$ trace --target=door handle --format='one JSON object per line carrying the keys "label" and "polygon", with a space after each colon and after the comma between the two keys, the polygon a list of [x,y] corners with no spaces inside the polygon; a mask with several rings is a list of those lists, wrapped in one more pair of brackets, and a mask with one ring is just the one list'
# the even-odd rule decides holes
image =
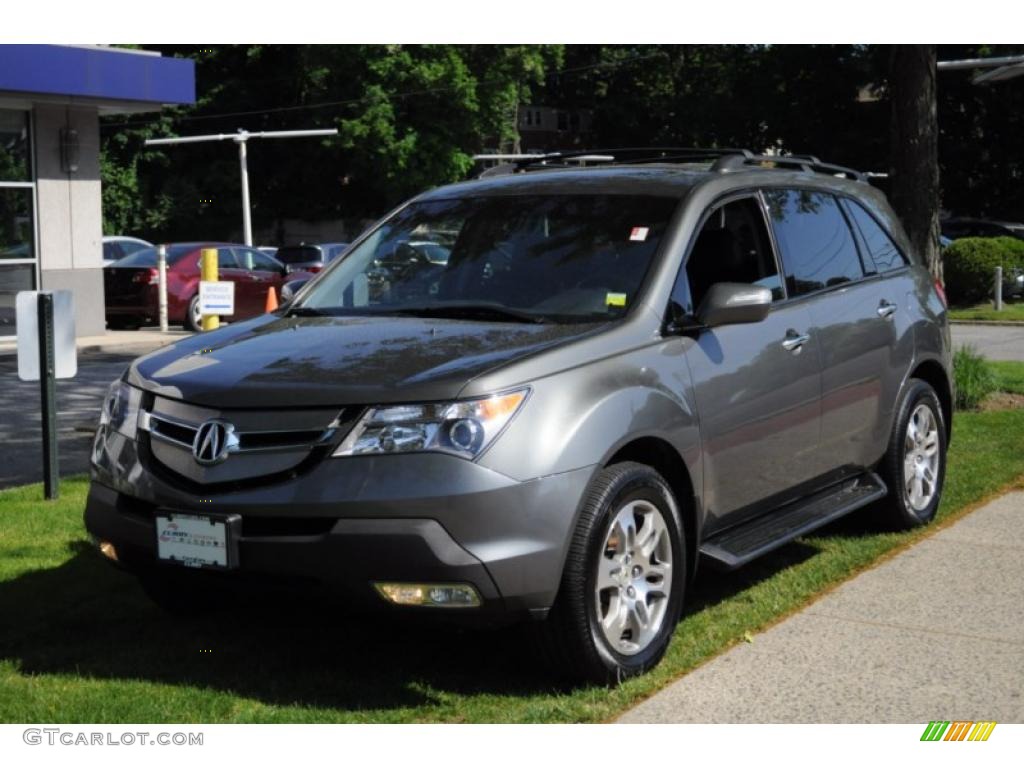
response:
{"label": "door handle", "polygon": [[798,350],[811,339],[809,334],[798,334],[794,331],[790,330],[787,334],[786,338],[782,342],[782,347],[788,351],[794,351]]}
{"label": "door handle", "polygon": [[892,316],[897,310],[899,306],[884,299],[883,298],[877,310],[877,313],[880,318],[886,319]]}

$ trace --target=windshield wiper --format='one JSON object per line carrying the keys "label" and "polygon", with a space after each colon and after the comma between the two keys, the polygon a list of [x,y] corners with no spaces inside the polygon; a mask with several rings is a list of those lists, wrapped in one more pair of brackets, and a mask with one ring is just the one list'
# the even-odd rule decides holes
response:
{"label": "windshield wiper", "polygon": [[543,324],[550,321],[545,316],[508,308],[497,304],[461,304],[452,304],[427,305],[419,307],[406,307],[393,310],[395,314],[434,318],[493,320],[500,322],[514,322],[536,324]]}

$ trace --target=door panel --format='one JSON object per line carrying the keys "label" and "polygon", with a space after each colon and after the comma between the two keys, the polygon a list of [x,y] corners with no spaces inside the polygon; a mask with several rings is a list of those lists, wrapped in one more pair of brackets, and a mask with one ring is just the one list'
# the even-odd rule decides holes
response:
{"label": "door panel", "polygon": [[813,331],[821,341],[822,385],[822,430],[821,455],[824,472],[843,466],[863,466],[879,456],[871,457],[879,418],[883,411],[884,378],[891,364],[892,351],[895,347],[895,324],[893,318],[880,316],[878,310],[885,306],[882,288],[884,281],[872,280],[826,294],[809,302]]}
{"label": "door panel", "polygon": [[727,281],[770,287],[775,301],[767,317],[760,322],[721,326],[702,330],[686,352],[700,424],[704,463],[704,507],[707,514],[707,533],[735,522],[754,507],[816,477],[820,426],[820,381],[819,340],[811,331],[811,316],[804,303],[786,304],[782,279],[760,198],[751,193],[723,203],[709,212],[694,243],[673,296],[673,312],[694,316],[712,285]]}
{"label": "door panel", "polygon": [[[774,309],[761,323],[719,327],[702,333],[687,354],[700,419],[705,466],[705,508],[713,520],[709,520],[709,531],[736,520],[723,521],[728,515],[817,477],[820,419],[820,394],[819,341],[811,330],[811,318],[806,306],[782,306]],[[782,346],[787,337],[806,333],[811,337],[801,346],[791,351]]]}

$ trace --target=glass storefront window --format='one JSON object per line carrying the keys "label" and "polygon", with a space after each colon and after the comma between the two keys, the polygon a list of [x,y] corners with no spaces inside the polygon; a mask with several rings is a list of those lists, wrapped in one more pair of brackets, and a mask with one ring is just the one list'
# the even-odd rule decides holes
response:
{"label": "glass storefront window", "polygon": [[16,296],[18,292],[26,290],[33,290],[35,286],[35,268],[33,264],[0,264],[0,337],[15,334]]}
{"label": "glass storefront window", "polygon": [[33,246],[34,230],[32,213],[33,189],[29,187],[0,187],[0,260],[19,259],[33,259],[35,255]]}
{"label": "glass storefront window", "polygon": [[0,337],[15,334],[15,308],[16,296],[19,291],[36,289],[35,207],[35,189],[31,156],[29,111],[0,108]]}
{"label": "glass storefront window", "polygon": [[31,181],[31,171],[28,112],[21,110],[0,109],[0,182],[22,182]]}

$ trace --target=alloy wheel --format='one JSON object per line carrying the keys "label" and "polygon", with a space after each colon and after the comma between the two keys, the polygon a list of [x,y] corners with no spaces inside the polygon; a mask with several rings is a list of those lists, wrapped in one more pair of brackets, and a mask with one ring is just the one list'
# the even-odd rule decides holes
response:
{"label": "alloy wheel", "polygon": [[904,444],[904,493],[907,506],[918,512],[927,508],[935,496],[939,477],[940,461],[938,422],[932,409],[925,403],[920,403],[915,408],[908,420]]}
{"label": "alloy wheel", "polygon": [[641,500],[627,503],[615,514],[606,532],[604,545],[598,557],[595,587],[596,596],[595,605],[598,625],[611,648],[622,655],[632,655],[642,652],[658,634],[664,622],[672,589],[672,543],[670,531],[661,512],[653,503]]}

